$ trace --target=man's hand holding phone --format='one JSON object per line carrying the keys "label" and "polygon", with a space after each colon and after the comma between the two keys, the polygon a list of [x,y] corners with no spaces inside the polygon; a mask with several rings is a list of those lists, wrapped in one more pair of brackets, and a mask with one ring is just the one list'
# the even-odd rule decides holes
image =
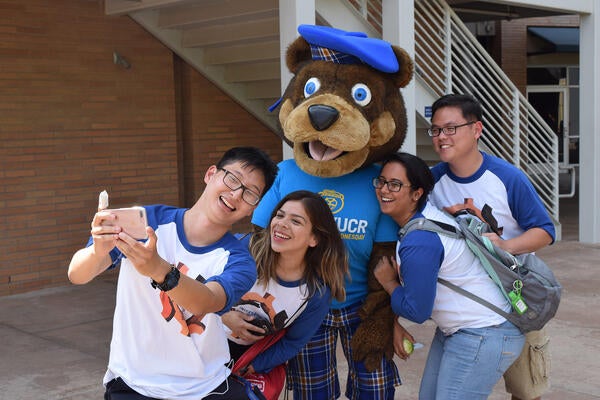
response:
{"label": "man's hand holding phone", "polygon": [[[108,194],[104,191],[100,193],[97,212],[92,223],[92,233],[94,237],[94,246],[103,246],[101,251],[110,246],[107,252],[116,247],[128,258],[140,274],[151,277],[158,270],[167,269],[171,266],[158,255],[156,248],[157,239],[153,229],[147,227],[147,217],[145,208],[137,206],[125,208],[108,209]],[[161,272],[156,275],[163,277],[166,273]],[[140,239],[148,239],[143,243],[139,243]]]}
{"label": "man's hand holding phone", "polygon": [[148,237],[146,230],[147,222],[147,218],[145,208],[137,206],[133,206],[135,207],[112,209],[106,209],[102,211],[112,214],[111,215],[115,217],[112,221],[107,219],[105,225],[112,226],[116,226],[120,227],[122,232],[124,232],[136,240],[147,239]]}
{"label": "man's hand holding phone", "polygon": [[[108,194],[104,191],[99,195],[98,206],[98,211],[94,214],[91,227],[92,244],[76,253],[73,258],[69,267],[69,279],[74,283],[82,284],[88,282],[111,266],[113,262],[109,253],[117,247],[122,254],[131,259],[137,270],[142,269],[148,276],[162,265],[162,261],[156,251],[156,237],[152,229],[146,227],[147,221],[145,209],[141,207],[135,207],[130,210],[114,212],[108,209]],[[143,243],[136,238],[145,238],[149,238]]]}
{"label": "man's hand holding phone", "polygon": [[[137,206],[125,208],[108,209],[108,195],[106,191],[102,191],[99,196],[98,207],[98,212],[94,218],[92,225],[92,234],[94,234],[94,227],[101,228],[96,230],[96,234],[117,234],[122,231],[137,240],[147,239],[148,237],[146,230],[147,222],[146,212],[144,208]],[[112,229],[106,230],[106,227],[112,227]]]}

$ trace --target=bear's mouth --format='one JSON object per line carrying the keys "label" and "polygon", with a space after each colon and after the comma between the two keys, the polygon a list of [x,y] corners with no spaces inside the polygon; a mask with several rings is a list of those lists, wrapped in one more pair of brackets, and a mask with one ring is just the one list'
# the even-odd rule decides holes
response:
{"label": "bear's mouth", "polygon": [[304,144],[304,148],[307,155],[311,158],[317,161],[327,161],[335,159],[341,156],[347,152],[336,149],[332,147],[328,146],[322,142],[317,140],[318,141],[312,141]]}

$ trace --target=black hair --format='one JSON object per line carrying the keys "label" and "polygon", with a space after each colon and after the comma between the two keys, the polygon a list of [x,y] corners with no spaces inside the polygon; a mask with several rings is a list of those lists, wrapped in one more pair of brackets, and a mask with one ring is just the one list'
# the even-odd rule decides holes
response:
{"label": "black hair", "polygon": [[243,167],[249,167],[253,169],[258,169],[264,175],[265,186],[262,195],[263,195],[269,190],[273,183],[278,172],[277,164],[262,150],[255,147],[248,146],[246,147],[235,147],[226,151],[216,165],[218,168],[222,168],[228,165],[239,161]]}
{"label": "black hair", "polygon": [[438,109],[448,107],[455,107],[460,109],[464,118],[468,120],[473,119],[478,121],[482,121],[482,108],[480,102],[473,96],[469,94],[447,94],[437,99],[432,105],[432,119]]}
{"label": "black hair", "polygon": [[424,191],[417,203],[417,209],[422,210],[426,203],[428,195],[432,190],[434,186],[434,178],[428,165],[420,158],[408,153],[400,152],[389,155],[382,163],[382,167],[391,162],[397,162],[404,166],[408,180],[411,186],[411,190],[415,190],[420,188]]}

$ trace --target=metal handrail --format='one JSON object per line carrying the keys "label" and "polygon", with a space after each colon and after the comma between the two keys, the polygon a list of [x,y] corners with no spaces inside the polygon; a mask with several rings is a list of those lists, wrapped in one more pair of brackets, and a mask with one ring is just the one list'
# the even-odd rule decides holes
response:
{"label": "metal handrail", "polygon": [[[485,150],[512,163],[524,171],[533,184],[550,214],[558,221],[559,188],[558,139],[553,131],[485,50],[457,15],[444,0],[415,0],[415,72],[421,79],[438,96],[450,93],[470,93],[476,96],[482,104],[484,112],[483,118],[484,130],[480,143]],[[381,20],[382,0],[347,0],[378,32],[382,32]]]}

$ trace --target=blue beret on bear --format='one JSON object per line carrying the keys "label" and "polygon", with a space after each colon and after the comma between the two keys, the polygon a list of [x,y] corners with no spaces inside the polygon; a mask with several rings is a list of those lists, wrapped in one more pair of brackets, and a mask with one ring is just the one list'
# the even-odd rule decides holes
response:
{"label": "blue beret on bear", "polygon": [[349,64],[362,62],[382,72],[389,73],[393,73],[399,71],[399,66],[398,61],[390,43],[380,39],[370,38],[363,32],[350,32],[326,26],[306,25],[300,25],[297,30],[303,38],[311,45],[312,56],[314,60],[321,60],[344,64]]}

